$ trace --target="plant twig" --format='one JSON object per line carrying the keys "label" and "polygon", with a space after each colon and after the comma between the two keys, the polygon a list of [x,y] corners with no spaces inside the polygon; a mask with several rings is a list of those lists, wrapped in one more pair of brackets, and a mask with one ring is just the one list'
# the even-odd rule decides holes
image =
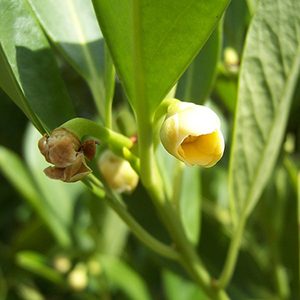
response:
{"label": "plant twig", "polygon": [[166,245],[155,238],[144,229],[130,214],[125,207],[114,194],[105,189],[104,186],[100,182],[95,176],[90,174],[83,182],[93,193],[101,198],[106,200],[106,202],[119,216],[128,226],[134,235],[142,242],[151,249],[157,253],[161,255],[170,259],[177,260],[179,259],[177,252],[169,246]]}

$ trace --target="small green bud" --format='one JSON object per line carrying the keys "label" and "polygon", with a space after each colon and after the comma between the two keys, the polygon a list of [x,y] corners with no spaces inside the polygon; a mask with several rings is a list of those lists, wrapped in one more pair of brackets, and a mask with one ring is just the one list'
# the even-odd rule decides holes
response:
{"label": "small green bud", "polygon": [[79,291],[78,292],[83,290],[87,287],[88,283],[88,280],[87,269],[85,265],[81,263],[80,263],[76,265],[76,266],[69,274],[67,279],[68,281],[69,286],[75,291]]}
{"label": "small green bud", "polygon": [[129,163],[129,162],[117,156],[110,150],[104,151],[99,160],[98,163],[99,168],[108,186],[113,190],[119,193],[127,192],[128,193],[132,192],[136,187],[138,183],[139,178],[137,173],[133,169]]}

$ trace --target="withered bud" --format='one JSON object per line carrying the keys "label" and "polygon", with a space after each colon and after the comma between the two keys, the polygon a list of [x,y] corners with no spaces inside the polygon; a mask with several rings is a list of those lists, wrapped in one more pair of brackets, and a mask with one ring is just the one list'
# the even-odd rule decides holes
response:
{"label": "withered bud", "polygon": [[96,146],[97,142],[94,140],[91,139],[84,141],[81,146],[81,148],[85,156],[88,160],[92,160],[94,157],[96,153]]}
{"label": "withered bud", "polygon": [[47,176],[53,179],[58,179],[67,182],[74,182],[80,180],[91,172],[91,170],[87,165],[85,161],[85,155],[90,161],[95,154],[95,142],[90,140],[86,141],[82,144],[76,135],[64,128],[57,128],[52,132],[50,136],[46,135],[41,138],[38,143],[39,150],[45,157],[46,161],[54,165],[47,168],[44,171]]}

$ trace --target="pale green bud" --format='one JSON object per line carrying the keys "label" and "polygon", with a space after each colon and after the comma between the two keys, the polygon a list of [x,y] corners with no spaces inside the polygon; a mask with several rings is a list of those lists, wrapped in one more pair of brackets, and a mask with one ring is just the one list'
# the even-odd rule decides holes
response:
{"label": "pale green bud", "polygon": [[106,182],[111,189],[119,193],[125,192],[129,192],[133,191],[136,187],[138,183],[139,178],[137,173],[133,169],[129,163],[129,162],[117,156],[110,150],[104,151],[99,160],[98,163],[99,168]]}
{"label": "pale green bud", "polygon": [[76,266],[69,274],[67,279],[70,287],[74,290],[79,292],[80,291],[84,290],[87,286],[88,284],[88,280],[87,269],[85,265],[81,263],[80,263],[76,265]]}
{"label": "pale green bud", "polygon": [[71,267],[71,263],[70,259],[66,256],[62,255],[59,255],[54,258],[53,264],[56,270],[57,270],[61,273],[65,273],[69,271]]}
{"label": "pale green bud", "polygon": [[169,106],[167,115],[162,125],[160,135],[162,144],[169,153],[188,165],[197,165],[205,167],[210,167],[216,164],[222,156],[224,151],[224,139],[220,129],[220,121],[218,116],[209,107],[186,102],[181,102],[174,98],[174,102]]}

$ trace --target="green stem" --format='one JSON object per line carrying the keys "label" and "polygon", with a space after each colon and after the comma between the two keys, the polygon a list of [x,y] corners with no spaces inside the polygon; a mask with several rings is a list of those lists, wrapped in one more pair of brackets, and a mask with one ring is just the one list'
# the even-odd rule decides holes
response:
{"label": "green stem", "polygon": [[117,148],[121,148],[125,147],[129,149],[133,146],[133,142],[128,138],[123,135],[118,133],[103,126],[102,126],[95,122],[84,118],[75,118],[66,122],[60,126],[69,130],[73,132],[81,139],[85,136],[89,136],[94,137],[102,142],[107,143]]}
{"label": "green stem", "polygon": [[102,120],[104,119],[105,115],[104,105],[102,104],[104,100],[105,101],[103,93],[101,92],[101,88],[97,81],[91,81],[89,85],[97,111]]}
{"label": "green stem", "polygon": [[132,232],[137,238],[151,249],[157,253],[161,255],[170,259],[176,260],[180,259],[176,251],[170,247],[159,241],[151,235],[140,225],[136,221],[130,214],[127,210],[125,206],[119,200],[116,195],[108,191],[109,190],[105,191],[99,180],[95,176],[90,174],[87,179],[83,180],[83,183],[96,195],[100,198],[104,198],[108,201],[106,203],[111,207],[128,226]]}
{"label": "green stem", "polygon": [[79,139],[81,139],[86,136],[90,136],[95,138],[102,142],[107,143],[112,150],[125,159],[128,160],[131,165],[135,170],[138,174],[140,171],[140,163],[139,158],[132,153],[129,149],[133,147],[133,141],[123,135],[118,133],[90,120],[82,118],[73,118],[60,126],[67,129],[77,135]]}
{"label": "green stem", "polygon": [[187,238],[179,216],[178,215],[172,203],[168,201],[165,195],[161,178],[157,166],[154,154],[152,134],[152,124],[144,116],[142,119],[138,113],[137,118],[139,151],[141,162],[141,180],[149,193],[159,215],[171,236],[181,257],[181,263],[191,276],[212,299],[219,300],[229,299],[228,298],[225,292],[220,290],[216,290],[211,286],[212,281],[209,275],[203,266],[196,253],[193,246]]}
{"label": "green stem", "polygon": [[244,212],[239,220],[232,239],[229,248],[224,266],[223,270],[219,279],[217,285],[219,289],[224,289],[229,283],[233,275],[234,270],[236,265],[239,252],[242,240],[244,230],[247,220],[248,214],[247,216],[246,209],[245,208]]}
{"label": "green stem", "polygon": [[173,178],[173,189],[172,202],[175,206],[176,209],[179,214],[180,212],[180,199],[182,191],[182,183],[183,177],[184,165],[181,161],[177,160],[176,162],[174,175]]}
{"label": "green stem", "polygon": [[193,246],[186,236],[185,232],[180,219],[174,207],[170,202],[160,198],[161,192],[157,190],[156,185],[154,185],[147,188],[155,206],[160,216],[175,244],[177,249],[181,256],[180,262],[194,280],[206,293],[211,299],[218,300],[222,300],[229,299],[224,291],[215,289],[212,285],[212,280],[209,274],[205,269],[196,252]]}
{"label": "green stem", "polygon": [[151,249],[161,255],[170,259],[176,260],[180,259],[176,251],[170,247],[164,244],[156,239],[143,229],[131,216],[124,207],[116,198],[112,197],[108,197],[108,203],[117,213],[130,228],[135,235],[145,244]]}
{"label": "green stem", "polygon": [[112,105],[114,93],[115,83],[115,71],[112,59],[107,46],[105,45],[104,49],[105,59],[105,79],[104,77],[106,94],[105,105],[105,126],[110,129],[112,128]]}
{"label": "green stem", "polygon": [[135,61],[134,70],[136,80],[135,85],[134,97],[133,101],[136,114],[140,163],[140,169],[141,181],[149,193],[158,213],[169,232],[181,257],[180,261],[197,282],[213,300],[223,300],[228,299],[224,291],[218,291],[212,288],[210,276],[203,267],[192,245],[186,237],[181,221],[172,204],[167,199],[164,192],[163,183],[159,173],[155,158],[153,142],[154,139],[152,121],[153,117],[148,104],[149,103],[145,90],[146,84],[144,76],[142,53],[140,35],[142,29],[141,22],[141,5],[139,0],[133,0],[133,10],[134,50]]}

